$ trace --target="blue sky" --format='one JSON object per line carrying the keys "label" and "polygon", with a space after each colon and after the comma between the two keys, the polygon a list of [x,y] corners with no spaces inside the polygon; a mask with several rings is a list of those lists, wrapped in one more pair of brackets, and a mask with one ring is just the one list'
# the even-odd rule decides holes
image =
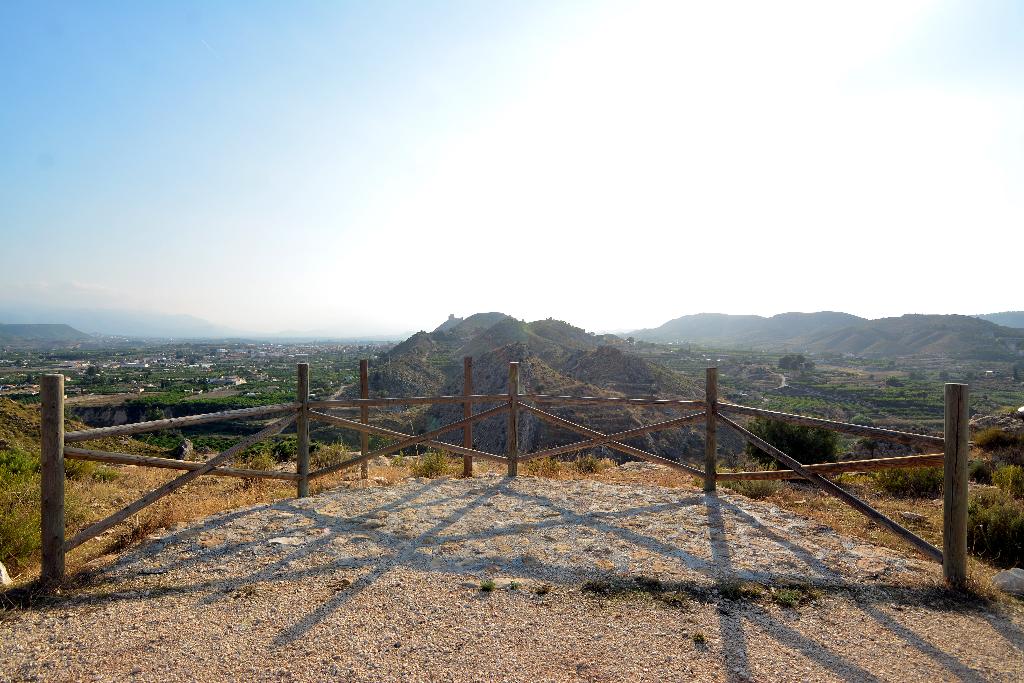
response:
{"label": "blue sky", "polygon": [[[353,334],[431,327],[449,314],[499,309],[523,318],[560,317],[594,329],[628,329],[703,310],[769,314],[789,310],[840,309],[872,317],[910,312],[983,312],[1019,308],[1019,263],[1024,210],[1024,2],[853,3],[429,2],[7,3],[0,6],[0,304],[129,308],[192,314],[243,330],[330,329]],[[939,286],[942,267],[962,266],[972,286],[951,296]]]}

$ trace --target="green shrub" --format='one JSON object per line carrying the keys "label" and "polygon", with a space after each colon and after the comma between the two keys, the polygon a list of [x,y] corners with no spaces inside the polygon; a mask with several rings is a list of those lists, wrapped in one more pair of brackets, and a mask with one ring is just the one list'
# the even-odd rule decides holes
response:
{"label": "green shrub", "polygon": [[0,469],[0,561],[14,571],[28,558],[38,552],[40,547],[40,475],[34,472],[12,473]]}
{"label": "green shrub", "polygon": [[529,475],[550,477],[557,476],[561,471],[562,463],[551,456],[527,461],[523,465],[524,471]]}
{"label": "green shrub", "polygon": [[1016,434],[997,428],[989,428],[977,433],[974,437],[974,442],[977,447],[986,451],[992,451],[1000,449],[1018,447],[1024,447],[1024,434]]}
{"label": "green shrub", "polygon": [[100,466],[93,472],[92,476],[94,480],[104,482],[109,482],[117,480],[121,476],[121,472],[114,468],[104,466]]}
{"label": "green shrub", "polygon": [[611,466],[611,462],[606,459],[598,458],[591,454],[587,454],[576,459],[572,464],[580,474],[591,474],[600,473]]}
{"label": "green shrub", "polygon": [[1015,498],[1020,499],[1024,499],[1024,467],[1017,465],[1006,465],[996,469],[992,476],[992,481],[1003,491]]}
{"label": "green shrub", "polygon": [[974,554],[1003,567],[1012,567],[1024,564],[1024,504],[1014,499],[1002,490],[989,490],[973,492],[969,501],[968,546]]}
{"label": "green shrub", "polygon": [[448,457],[442,452],[438,451],[428,451],[415,462],[412,466],[412,471],[413,475],[419,477],[434,478],[444,475],[449,465]]}
{"label": "green shrub", "polygon": [[313,451],[311,448],[310,461],[311,469],[315,470],[342,462],[347,459],[354,456],[345,450],[343,444],[331,444],[322,446]]}
{"label": "green shrub", "polygon": [[65,459],[65,473],[68,479],[79,480],[92,478],[97,469],[97,463],[89,461]]}
{"label": "green shrub", "polygon": [[272,454],[266,451],[261,451],[247,456],[244,461],[245,467],[249,469],[265,471],[272,469],[276,462]]}
{"label": "green shrub", "polygon": [[39,459],[19,449],[0,450],[0,473],[5,473],[16,475],[26,474],[38,472],[40,467]]}
{"label": "green shrub", "polygon": [[[825,429],[795,425],[780,421],[757,418],[748,425],[749,431],[803,464],[836,462],[839,444],[839,434]],[[778,464],[774,457],[758,448],[748,444],[746,453],[766,466]]]}
{"label": "green shrub", "polygon": [[991,462],[983,460],[976,459],[970,461],[968,471],[970,480],[979,484],[991,485],[993,482],[992,478],[993,472],[993,466]]}
{"label": "green shrub", "polygon": [[[0,468],[0,560],[10,571],[16,572],[38,553],[40,548],[41,503],[40,498],[40,474],[36,471],[14,473]],[[73,528],[84,520],[86,511],[75,491],[70,486],[65,492],[65,520],[68,528]]]}
{"label": "green shrub", "polygon": [[782,485],[780,481],[776,480],[722,480],[721,485],[746,497],[754,499],[764,499],[769,497],[779,491]]}
{"label": "green shrub", "polygon": [[944,474],[942,467],[918,467],[918,468],[882,470],[872,473],[872,478],[879,489],[895,497],[932,497],[942,492]]}

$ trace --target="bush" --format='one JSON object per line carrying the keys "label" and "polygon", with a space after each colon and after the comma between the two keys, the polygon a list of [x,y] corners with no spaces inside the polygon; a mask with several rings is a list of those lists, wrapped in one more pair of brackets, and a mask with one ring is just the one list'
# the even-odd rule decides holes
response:
{"label": "bush", "polygon": [[[749,431],[803,464],[835,462],[837,458],[839,439],[838,434],[829,430],[818,428],[795,425],[779,421],[758,418],[749,423]],[[774,457],[751,445],[747,445],[746,453],[768,467],[777,463]]]}
{"label": "bush", "polygon": [[97,464],[92,461],[65,459],[64,465],[65,473],[68,479],[74,480],[91,479],[97,470]]}
{"label": "bush", "polygon": [[979,484],[990,485],[994,482],[992,478],[993,472],[993,467],[992,463],[988,461],[975,459],[969,462],[968,475],[970,480]]}
{"label": "bush", "polygon": [[528,461],[523,464],[524,471],[529,475],[552,477],[557,476],[561,471],[562,463],[554,458],[550,457],[546,457]]}
{"label": "bush", "polygon": [[873,473],[872,478],[879,489],[895,497],[932,497],[942,492],[944,475],[942,467],[921,467],[917,468],[881,470]]}
{"label": "bush", "polygon": [[9,474],[16,475],[28,474],[38,472],[40,467],[39,459],[20,449],[0,450],[0,474],[5,472]]}
{"label": "bush", "polygon": [[437,451],[429,451],[419,458],[411,467],[413,475],[418,477],[435,478],[444,475],[448,468],[449,462],[448,458],[443,452]]}
{"label": "bush", "polygon": [[[40,474],[35,470],[15,473],[0,467],[0,561],[15,573],[40,551],[41,504],[40,499]],[[68,486],[65,495],[65,520],[68,528],[73,528],[85,518],[86,511],[74,489]]]}
{"label": "bush", "polygon": [[342,444],[331,444],[319,447],[314,451],[311,447],[310,460],[310,465],[312,470],[320,469],[343,461],[354,455],[347,452]]}
{"label": "bush", "polygon": [[986,559],[1001,567],[1012,567],[1024,564],[1024,504],[1014,499],[1002,490],[980,490],[971,495],[969,502],[968,546],[973,554]]}
{"label": "bush", "polygon": [[1015,498],[1020,499],[1024,499],[1024,467],[1017,465],[1007,465],[996,469],[992,476],[993,483],[1006,493]]}
{"label": "bush", "polygon": [[276,462],[273,456],[268,451],[261,451],[248,456],[244,461],[245,467],[249,469],[265,471],[272,469]]}
{"label": "bush", "polygon": [[1009,448],[1024,448],[1024,434],[1016,434],[997,428],[989,428],[977,433],[974,438],[974,442],[977,447],[986,451],[992,451]]}
{"label": "bush", "polygon": [[607,459],[598,458],[590,453],[586,455],[579,457],[574,461],[573,465],[580,474],[592,474],[599,473],[610,467],[612,463]]}
{"label": "bush", "polygon": [[33,472],[13,473],[0,469],[0,560],[14,572],[28,558],[38,552],[40,547],[40,479],[38,473]]}
{"label": "bush", "polygon": [[776,480],[722,480],[721,485],[746,497],[759,500],[767,498],[779,491],[782,485],[780,481]]}

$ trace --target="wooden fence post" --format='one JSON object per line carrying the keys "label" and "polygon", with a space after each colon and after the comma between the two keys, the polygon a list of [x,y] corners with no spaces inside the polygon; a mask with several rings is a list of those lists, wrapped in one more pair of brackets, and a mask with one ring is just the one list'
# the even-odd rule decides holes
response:
{"label": "wooden fence post", "polygon": [[518,473],[518,457],[519,453],[518,436],[519,368],[519,362],[509,362],[509,411],[507,439],[508,476],[515,477]]}
{"label": "wooden fence post", "polygon": [[706,418],[705,423],[705,467],[704,492],[712,492],[716,491],[717,451],[717,423],[718,373],[717,367],[706,368],[705,409]]}
{"label": "wooden fence post", "polygon": [[[472,362],[472,357],[467,355],[464,359],[464,380],[463,395],[468,396],[473,394]],[[463,477],[473,477],[473,456],[466,454],[463,457]],[[467,448],[472,448],[473,444],[472,424],[467,424],[463,429],[463,446]],[[472,417],[473,411],[472,402],[466,401],[463,405],[464,418],[468,418]]]}
{"label": "wooden fence post", "polygon": [[297,368],[297,400],[300,404],[296,422],[296,429],[298,441],[297,472],[299,476],[297,484],[297,494],[300,499],[309,495],[309,404],[309,363],[298,363]]}
{"label": "wooden fence post", "polygon": [[946,383],[945,388],[944,471],[943,547],[943,569],[945,581],[953,587],[963,586],[967,577],[968,472],[969,448],[969,392],[967,384]]}
{"label": "wooden fence post", "polygon": [[[368,367],[368,359],[362,359],[359,366],[360,380],[360,398],[364,399],[369,398]],[[360,443],[361,455],[366,455],[369,451],[369,434],[366,432],[360,432]],[[369,421],[369,407],[365,405],[360,405],[360,422],[367,425]],[[364,480],[368,478],[368,461],[363,461],[360,465],[360,478]]]}
{"label": "wooden fence post", "polygon": [[41,578],[44,582],[58,580],[65,575],[65,495],[64,446],[64,376],[59,374],[50,374],[42,376],[41,383],[41,547],[42,557]]}

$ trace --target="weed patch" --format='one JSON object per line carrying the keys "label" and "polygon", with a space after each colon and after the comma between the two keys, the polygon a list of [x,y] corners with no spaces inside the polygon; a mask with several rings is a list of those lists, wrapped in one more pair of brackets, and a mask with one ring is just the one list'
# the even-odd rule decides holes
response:
{"label": "weed patch", "polygon": [[943,485],[943,470],[939,467],[921,467],[917,468],[881,470],[873,473],[872,478],[876,486],[884,492],[895,497],[933,497],[941,493]]}
{"label": "weed patch", "polygon": [[782,488],[782,483],[777,480],[722,480],[721,485],[748,498],[760,500],[768,498],[778,492]]}
{"label": "weed patch", "polygon": [[641,601],[653,601],[669,607],[680,608],[687,607],[692,601],[692,595],[693,589],[687,586],[672,584],[665,584],[656,578],[641,576],[630,579],[596,579],[584,581],[581,585],[582,592],[605,598]]}
{"label": "weed patch", "polygon": [[974,554],[1002,567],[1012,567],[1024,564],[1024,503],[1014,498],[1002,490],[985,490],[972,493],[969,501],[968,546]]}

